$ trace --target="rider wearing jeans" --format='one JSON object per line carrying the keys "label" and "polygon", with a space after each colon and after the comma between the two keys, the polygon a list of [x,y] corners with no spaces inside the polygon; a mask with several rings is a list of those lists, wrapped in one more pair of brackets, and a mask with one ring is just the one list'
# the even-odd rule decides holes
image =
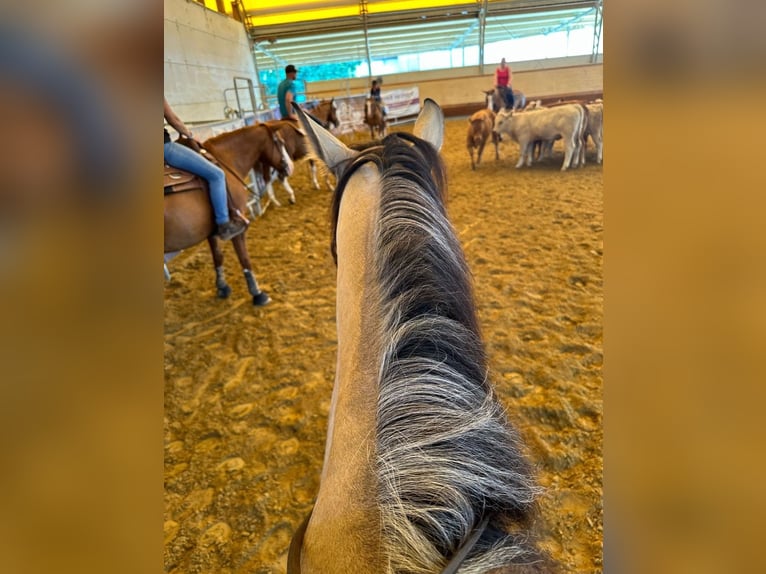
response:
{"label": "rider wearing jeans", "polygon": [[514,100],[511,84],[512,76],[511,68],[506,65],[506,59],[502,57],[500,65],[495,72],[495,83],[496,87],[505,100],[506,108],[511,109],[513,108]]}
{"label": "rider wearing jeans", "polygon": [[[203,178],[207,181],[218,234],[222,240],[228,240],[242,233],[246,228],[246,224],[241,221],[230,221],[227,202],[225,173],[220,168],[190,148],[172,141],[167,130],[164,130],[164,160],[167,164],[180,169],[188,171]],[[170,125],[180,133],[191,139],[192,133],[171,109],[166,99],[164,99],[164,117]]]}
{"label": "rider wearing jeans", "polygon": [[373,80],[370,91],[370,97],[379,104],[383,116],[387,116],[387,110],[382,101],[380,86],[377,80]]}

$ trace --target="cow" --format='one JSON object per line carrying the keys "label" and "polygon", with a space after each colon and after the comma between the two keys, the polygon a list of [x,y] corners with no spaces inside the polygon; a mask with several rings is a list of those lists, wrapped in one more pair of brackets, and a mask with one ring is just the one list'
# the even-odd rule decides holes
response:
{"label": "cow", "polygon": [[[476,166],[480,164],[483,150],[489,137],[491,137],[495,148],[496,161],[499,157],[498,149],[499,139],[498,134],[493,131],[495,116],[494,112],[489,109],[481,109],[473,114],[469,119],[469,124],[467,136],[467,147],[471,161],[471,168],[475,170]],[[476,161],[474,161],[474,149],[478,150],[477,151]]]}
{"label": "cow", "polygon": [[597,163],[601,164],[603,160],[603,102],[588,103],[585,107],[589,110],[588,122],[583,142],[586,143],[589,134],[596,149]]}
{"label": "cow", "polygon": [[[586,160],[587,128],[590,122],[589,117],[590,112],[588,107],[583,102],[576,100],[561,101],[543,106],[540,100],[536,100],[526,107],[524,111],[530,111],[536,109],[544,109],[570,105],[580,106],[582,108],[583,118],[581,118],[579,133],[576,139],[576,149],[570,167],[585,166]],[[545,157],[553,158],[553,146],[556,139],[561,139],[560,135],[551,140],[535,140],[530,151],[532,155],[533,160],[538,161]]]}
{"label": "cow", "polygon": [[554,141],[559,135],[563,140],[565,152],[561,171],[565,171],[572,163],[579,151],[577,140],[581,135],[582,123],[584,119],[583,107],[579,105],[566,105],[554,108],[534,110],[520,113],[510,112],[503,110],[498,113],[495,119],[494,131],[501,136],[505,134],[515,141],[519,143],[520,149],[519,159],[515,167],[520,168],[526,162],[529,167],[532,162],[532,147],[535,140]]}
{"label": "cow", "polygon": [[[580,108],[582,113],[580,124],[579,132],[576,138],[576,147],[575,154],[572,160],[571,167],[585,166],[586,158],[587,129],[589,122],[589,110],[585,103],[579,100],[566,100],[550,104],[546,107],[551,108],[574,105]],[[549,157],[552,156],[552,150],[553,142],[544,142],[543,147],[547,148],[549,152]]]}

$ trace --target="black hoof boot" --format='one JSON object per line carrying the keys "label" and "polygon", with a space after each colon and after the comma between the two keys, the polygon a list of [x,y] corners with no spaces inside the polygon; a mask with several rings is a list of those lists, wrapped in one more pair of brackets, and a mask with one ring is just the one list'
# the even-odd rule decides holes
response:
{"label": "black hoof boot", "polygon": [[266,292],[262,291],[253,296],[253,306],[262,306],[266,305],[272,301]]}

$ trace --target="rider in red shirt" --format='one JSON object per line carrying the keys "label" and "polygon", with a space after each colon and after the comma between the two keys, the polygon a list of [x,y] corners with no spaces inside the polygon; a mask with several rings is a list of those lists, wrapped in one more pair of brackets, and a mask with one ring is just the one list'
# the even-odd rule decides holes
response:
{"label": "rider in red shirt", "polygon": [[499,66],[495,71],[495,85],[501,95],[503,96],[506,103],[506,107],[512,109],[514,100],[511,84],[512,78],[512,73],[510,67],[507,66],[505,58],[502,58]]}

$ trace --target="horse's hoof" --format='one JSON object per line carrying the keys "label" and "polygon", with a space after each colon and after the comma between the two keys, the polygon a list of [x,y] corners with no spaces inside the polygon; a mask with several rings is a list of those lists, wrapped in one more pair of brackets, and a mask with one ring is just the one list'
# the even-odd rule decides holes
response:
{"label": "horse's hoof", "polygon": [[223,299],[224,299],[228,298],[231,292],[231,290],[230,286],[226,285],[225,287],[221,287],[217,288],[217,297]]}
{"label": "horse's hoof", "polygon": [[266,305],[272,301],[266,292],[262,291],[253,297],[253,306],[262,306]]}
{"label": "horse's hoof", "polygon": [[296,202],[296,200],[291,198],[289,201],[289,203],[294,205]]}

